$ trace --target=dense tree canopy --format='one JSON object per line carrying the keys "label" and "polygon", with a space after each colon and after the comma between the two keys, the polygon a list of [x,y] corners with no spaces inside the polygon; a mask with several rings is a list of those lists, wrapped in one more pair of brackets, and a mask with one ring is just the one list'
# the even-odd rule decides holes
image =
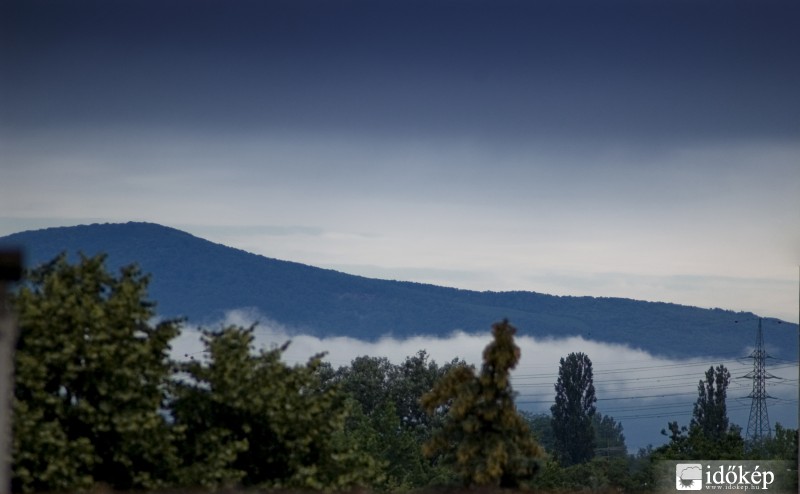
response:
{"label": "dense tree canopy", "polygon": [[175,424],[186,432],[181,451],[188,466],[184,483],[212,486],[234,480],[244,485],[321,489],[370,485],[377,473],[377,464],[345,432],[345,422],[350,412],[345,394],[335,385],[324,385],[317,374],[321,356],[315,356],[304,366],[287,366],[280,358],[286,346],[255,352],[253,345],[253,328],[230,326],[216,332],[205,332],[204,337],[208,358],[180,365],[188,379],[176,382],[173,409]]}
{"label": "dense tree canopy", "polygon": [[406,358],[401,364],[394,364],[384,357],[361,356],[354,359],[349,366],[340,367],[335,373],[335,381],[355,400],[358,411],[348,421],[348,434],[360,437],[359,441],[373,457],[381,461],[383,479],[377,487],[389,490],[399,490],[452,483],[453,473],[438,457],[426,458],[422,453],[421,445],[441,423],[446,406],[428,416],[420,404],[420,398],[431,389],[441,376],[454,366],[463,365],[458,359],[439,367],[424,350]]}
{"label": "dense tree canopy", "polygon": [[82,257],[73,265],[62,255],[51,262],[27,273],[25,282],[12,299],[18,316],[20,331],[15,357],[13,488],[17,491],[80,489],[100,481],[120,489],[156,487],[172,481],[177,462],[171,431],[162,411],[165,404],[165,384],[171,372],[168,356],[170,340],[178,334],[178,323],[168,321],[153,325],[154,305],[146,300],[147,278],[134,266],[124,267],[116,277],[104,269],[104,256]]}
{"label": "dense tree canopy", "polygon": [[336,378],[341,384],[341,389],[357,401],[364,415],[369,416],[379,412],[391,398],[391,387],[396,373],[395,366],[385,357],[376,357],[362,356],[354,359],[349,366],[341,367],[336,373]]}
{"label": "dense tree canopy", "polygon": [[116,277],[106,271],[103,256],[83,257],[74,265],[63,256],[30,272],[12,300],[19,319],[20,335],[15,355],[13,490],[17,492],[81,490],[100,482],[117,489],[144,489],[180,485],[219,486],[229,484],[262,485],[326,489],[371,484],[380,476],[376,462],[345,434],[345,420],[351,412],[348,395],[323,378],[325,368],[317,356],[304,366],[289,367],[280,360],[284,347],[255,353],[251,329],[232,327],[205,333],[206,357],[179,365],[168,358],[170,341],[179,334],[179,323],[171,320],[152,325],[155,313],[146,295],[147,279],[135,266],[124,267]]}

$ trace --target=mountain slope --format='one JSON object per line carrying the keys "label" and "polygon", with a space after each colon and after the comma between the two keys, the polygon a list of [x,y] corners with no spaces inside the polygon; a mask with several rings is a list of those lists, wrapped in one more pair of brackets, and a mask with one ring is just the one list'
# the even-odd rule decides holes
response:
{"label": "mountain slope", "polygon": [[[414,283],[371,279],[260,256],[204,240],[175,229],[148,223],[125,223],[53,228],[23,232],[0,238],[0,245],[23,246],[30,267],[51,259],[61,252],[107,253],[110,269],[135,262],[152,275],[150,294],[164,317],[185,316],[190,323],[209,324],[219,320],[227,310],[252,307],[268,318],[296,330],[318,335],[343,335],[370,340],[389,333],[399,337],[421,334],[446,335],[454,330],[487,331],[492,322],[508,317],[523,333],[541,337],[577,335],[608,342],[622,343],[667,356],[719,355],[732,356],[743,353],[754,341],[755,323],[737,325],[734,320],[756,317],[751,314],[615,298],[565,297],[528,292],[478,292]],[[766,339],[773,355],[796,359],[797,325],[782,324],[767,328]]]}

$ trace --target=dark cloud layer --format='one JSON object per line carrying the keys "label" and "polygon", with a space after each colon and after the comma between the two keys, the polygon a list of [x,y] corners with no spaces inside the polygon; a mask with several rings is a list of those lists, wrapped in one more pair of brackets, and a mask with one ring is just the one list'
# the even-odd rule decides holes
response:
{"label": "dark cloud layer", "polygon": [[260,2],[85,2],[4,2],[2,9],[2,107],[4,123],[18,128],[72,125],[97,126],[116,125],[182,127],[229,131],[254,128],[308,131],[343,131],[422,136],[477,136],[489,139],[584,139],[634,142],[776,138],[794,140],[799,136],[800,32],[796,27],[800,8],[796,2],[628,1],[624,2],[352,1],[300,1]]}

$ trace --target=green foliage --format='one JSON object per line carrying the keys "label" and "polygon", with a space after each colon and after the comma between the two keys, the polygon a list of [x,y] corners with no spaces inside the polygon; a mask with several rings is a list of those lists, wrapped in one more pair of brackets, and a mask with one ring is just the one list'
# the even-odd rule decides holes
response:
{"label": "green foliage", "polygon": [[555,443],[555,439],[553,431],[551,416],[549,414],[541,413],[536,414],[526,411],[520,411],[520,415],[525,419],[530,429],[538,443],[546,452],[550,453],[554,451]]}
{"label": "green foliage", "polygon": [[744,441],[741,435],[741,427],[729,425],[726,403],[727,389],[730,379],[730,374],[724,366],[720,365],[716,369],[712,366],[705,374],[705,381],[700,381],[698,387],[698,398],[693,409],[693,417],[689,427],[680,427],[676,421],[668,423],[669,433],[662,429],[662,434],[670,436],[670,442],[654,451],[654,458],[676,460],[699,460],[703,459],[726,460],[737,460],[745,458]]}
{"label": "green foliage", "polygon": [[364,415],[369,416],[381,409],[390,399],[390,387],[396,373],[394,365],[385,357],[376,357],[362,356],[354,359],[349,366],[340,368],[336,373],[335,379],[340,383],[342,391],[348,394],[358,402]]}
{"label": "green foliage", "polygon": [[428,414],[420,402],[420,398],[434,388],[436,383],[454,367],[465,365],[463,361],[456,359],[440,367],[435,361],[430,360],[426,351],[420,350],[416,355],[407,357],[401,365],[397,366],[392,378],[390,393],[398,415],[404,427],[410,430],[414,430],[419,440],[427,440],[431,430],[439,426],[447,408],[440,409],[437,413]]}
{"label": "green foliage", "polygon": [[586,462],[594,456],[595,444],[595,436],[592,420],[596,410],[595,405],[596,400],[591,360],[584,353],[570,353],[567,357],[560,359],[559,375],[555,388],[555,403],[551,408],[553,429],[555,440],[555,455],[564,466]]}
{"label": "green foliage", "polygon": [[760,442],[758,449],[749,451],[748,459],[763,460],[782,460],[791,462],[793,472],[789,474],[789,478],[792,479],[791,486],[786,487],[794,487],[794,491],[799,492],[798,487],[798,477],[797,470],[800,465],[798,462],[798,430],[785,428],[780,423],[776,423],[775,426],[774,434]]}
{"label": "green foliage", "polygon": [[536,489],[547,491],[563,491],[570,492],[586,490],[606,490],[631,491],[640,490],[647,482],[642,473],[642,464],[648,464],[649,454],[644,458],[628,456],[622,426],[613,417],[596,413],[590,418],[597,447],[595,451],[597,456],[585,462],[563,467],[555,455],[556,441],[551,414],[521,412],[537,440],[549,455],[533,484]]}
{"label": "green foliage", "polygon": [[70,265],[63,254],[51,262],[26,274],[25,281],[12,300],[19,322],[20,334],[15,355],[15,384],[13,406],[13,490],[21,492],[82,489],[100,481],[118,489],[158,487],[170,482],[177,463],[170,429],[162,413],[165,396],[163,385],[170,373],[169,341],[179,333],[178,325],[171,321],[150,325],[154,316],[153,305],[146,301],[147,278],[134,266],[124,267],[116,277],[105,271],[104,256],[82,257],[76,265]]}
{"label": "green foliage", "polygon": [[176,425],[186,430],[181,449],[184,464],[191,466],[183,472],[182,484],[210,486],[238,482],[246,486],[257,486],[312,489],[338,489],[369,484],[376,480],[379,464],[360,449],[354,438],[345,434],[345,422],[350,412],[346,395],[335,385],[325,385],[320,378],[321,355],[314,357],[306,365],[289,367],[280,360],[286,346],[253,353],[253,327],[247,329],[231,326],[217,332],[205,332],[203,338],[207,351],[207,360],[189,362],[180,367],[187,377],[175,384],[173,413]]}
{"label": "green foliage", "polygon": [[436,482],[446,472],[425,458],[421,450],[420,444],[413,430],[403,427],[391,402],[386,402],[381,408],[368,417],[356,411],[348,421],[348,436],[352,437],[371,457],[379,460],[380,474],[379,481],[372,484],[373,488],[383,491],[399,491],[403,492],[424,487]]}
{"label": "green foliage", "polygon": [[429,360],[426,351],[421,351],[395,366],[385,358],[362,356],[353,360],[350,365],[337,370],[334,379],[354,400],[354,412],[347,422],[348,435],[359,438],[358,442],[374,458],[379,459],[384,479],[373,487],[382,490],[405,490],[452,483],[452,472],[436,458],[428,459],[422,454],[421,444],[428,439],[433,429],[441,422],[443,410],[430,416],[420,407],[419,400],[452,365],[457,365],[458,361],[440,367],[433,361]]}
{"label": "green foliage", "polygon": [[698,398],[694,406],[693,415],[690,428],[699,427],[704,435],[711,439],[720,439],[728,432],[729,424],[726,405],[727,387],[730,381],[730,373],[723,365],[719,365],[716,369],[712,366],[705,372],[705,382],[701,380],[698,385]]}
{"label": "green foliage", "polygon": [[[254,354],[252,330],[232,327],[204,335],[207,357],[178,365],[168,359],[169,343],[179,332],[177,322],[149,323],[154,317],[153,304],[145,300],[148,279],[134,266],[124,267],[116,277],[104,270],[104,257],[82,258],[73,266],[62,256],[30,273],[13,298],[21,329],[15,358],[13,491],[17,492],[86,490],[99,482],[117,490],[146,489],[184,485],[211,487],[239,484],[314,489],[336,489],[380,483],[379,461],[367,455],[345,429],[345,422],[352,411],[351,403],[334,382],[332,369],[315,356],[304,366],[289,367],[280,361],[284,347]],[[395,440],[395,453],[420,450]],[[385,420],[375,424],[375,429],[398,430]]]}
{"label": "green foliage", "polygon": [[567,493],[587,491],[599,492],[639,492],[648,490],[648,485],[652,486],[654,477],[648,455],[642,456],[632,456],[596,457],[587,462],[564,467],[557,460],[550,458],[545,462],[541,472],[536,478],[532,486],[538,491]]}
{"label": "green foliage", "polygon": [[798,430],[785,428],[780,423],[776,423],[774,433],[771,437],[764,439],[762,446],[762,455],[760,459],[789,460],[797,466],[798,452]]}
{"label": "green foliage", "polygon": [[624,457],[598,457],[586,462],[561,468],[558,472],[556,488],[569,492],[589,490],[590,491],[616,491],[629,492],[639,489],[638,481],[631,473],[630,467],[631,459]]}
{"label": "green foliage", "polygon": [[[627,456],[627,449],[622,424],[617,422],[613,417],[596,412],[592,417],[592,425],[596,447],[595,452],[597,456]],[[547,452],[555,452],[556,442],[553,427],[552,415],[541,413],[536,414],[529,412],[522,411],[521,414],[525,419],[538,442]]]}
{"label": "green foliage", "polygon": [[[700,385],[690,428],[669,423],[670,444],[626,458],[622,426],[611,417],[596,413],[591,361],[581,353],[562,358],[552,415],[517,413],[509,374],[519,361],[519,348],[513,343],[514,328],[505,321],[492,326],[494,341],[487,346],[480,374],[459,359],[440,367],[423,350],[396,366],[384,358],[360,357],[338,371],[315,356],[304,365],[288,366],[281,361],[286,346],[254,352],[253,328],[230,327],[204,334],[205,356],[179,365],[168,360],[169,343],[180,332],[177,321],[154,324],[153,304],[147,301],[148,278],[134,266],[123,267],[116,276],[106,272],[103,256],[81,258],[73,265],[62,256],[29,273],[12,300],[19,317],[21,333],[15,358],[13,491],[84,491],[101,482],[119,490],[190,486],[212,488],[232,486],[332,490],[361,486],[393,493],[452,483],[456,478],[469,485],[516,487],[524,485],[547,490],[640,490],[653,483],[649,459],[741,459],[746,457],[740,428],[728,424],[725,401],[730,375],[724,367],[710,368]],[[775,435],[764,442],[759,458],[796,460],[797,432],[776,424]],[[586,452],[564,454],[571,439],[599,456],[587,461]],[[554,454],[546,458],[540,444]]]}
{"label": "green foliage", "polygon": [[627,456],[627,448],[625,441],[622,424],[616,421],[613,417],[596,412],[592,417],[592,425],[594,432],[594,438],[596,446],[595,453],[598,456],[615,457],[623,457]]}
{"label": "green foliage", "polygon": [[538,461],[543,452],[533,437],[525,421],[517,411],[513,400],[514,396],[510,383],[510,371],[519,362],[520,352],[513,339],[516,329],[506,321],[493,325],[492,330],[494,341],[487,346],[483,354],[483,364],[480,374],[476,376],[473,369],[464,365],[455,366],[420,400],[424,409],[431,413],[444,406],[449,406],[448,414],[441,429],[437,430],[425,445],[425,453],[430,456],[442,451],[453,464],[464,485],[517,487],[533,478],[539,467]]}
{"label": "green foliage", "polygon": [[670,422],[668,425],[669,433],[662,429],[662,434],[670,436],[670,442],[654,450],[653,455],[654,459],[677,460],[739,460],[745,458],[744,441],[741,435],[741,429],[737,426],[730,426],[723,436],[715,438],[708,437],[700,427],[681,427],[675,422]]}

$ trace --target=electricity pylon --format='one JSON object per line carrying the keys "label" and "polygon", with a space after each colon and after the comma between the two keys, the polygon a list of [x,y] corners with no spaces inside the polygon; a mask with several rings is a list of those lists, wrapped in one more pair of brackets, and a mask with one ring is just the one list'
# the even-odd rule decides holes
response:
{"label": "electricity pylon", "polygon": [[765,438],[771,438],[771,433],[766,399],[771,398],[766,392],[766,380],[776,377],[766,372],[766,359],[771,357],[765,352],[762,325],[762,318],[759,319],[755,348],[749,357],[754,360],[753,370],[743,377],[752,379],[753,383],[752,391],[749,396],[752,400],[747,429],[747,438],[753,449],[760,449]]}

